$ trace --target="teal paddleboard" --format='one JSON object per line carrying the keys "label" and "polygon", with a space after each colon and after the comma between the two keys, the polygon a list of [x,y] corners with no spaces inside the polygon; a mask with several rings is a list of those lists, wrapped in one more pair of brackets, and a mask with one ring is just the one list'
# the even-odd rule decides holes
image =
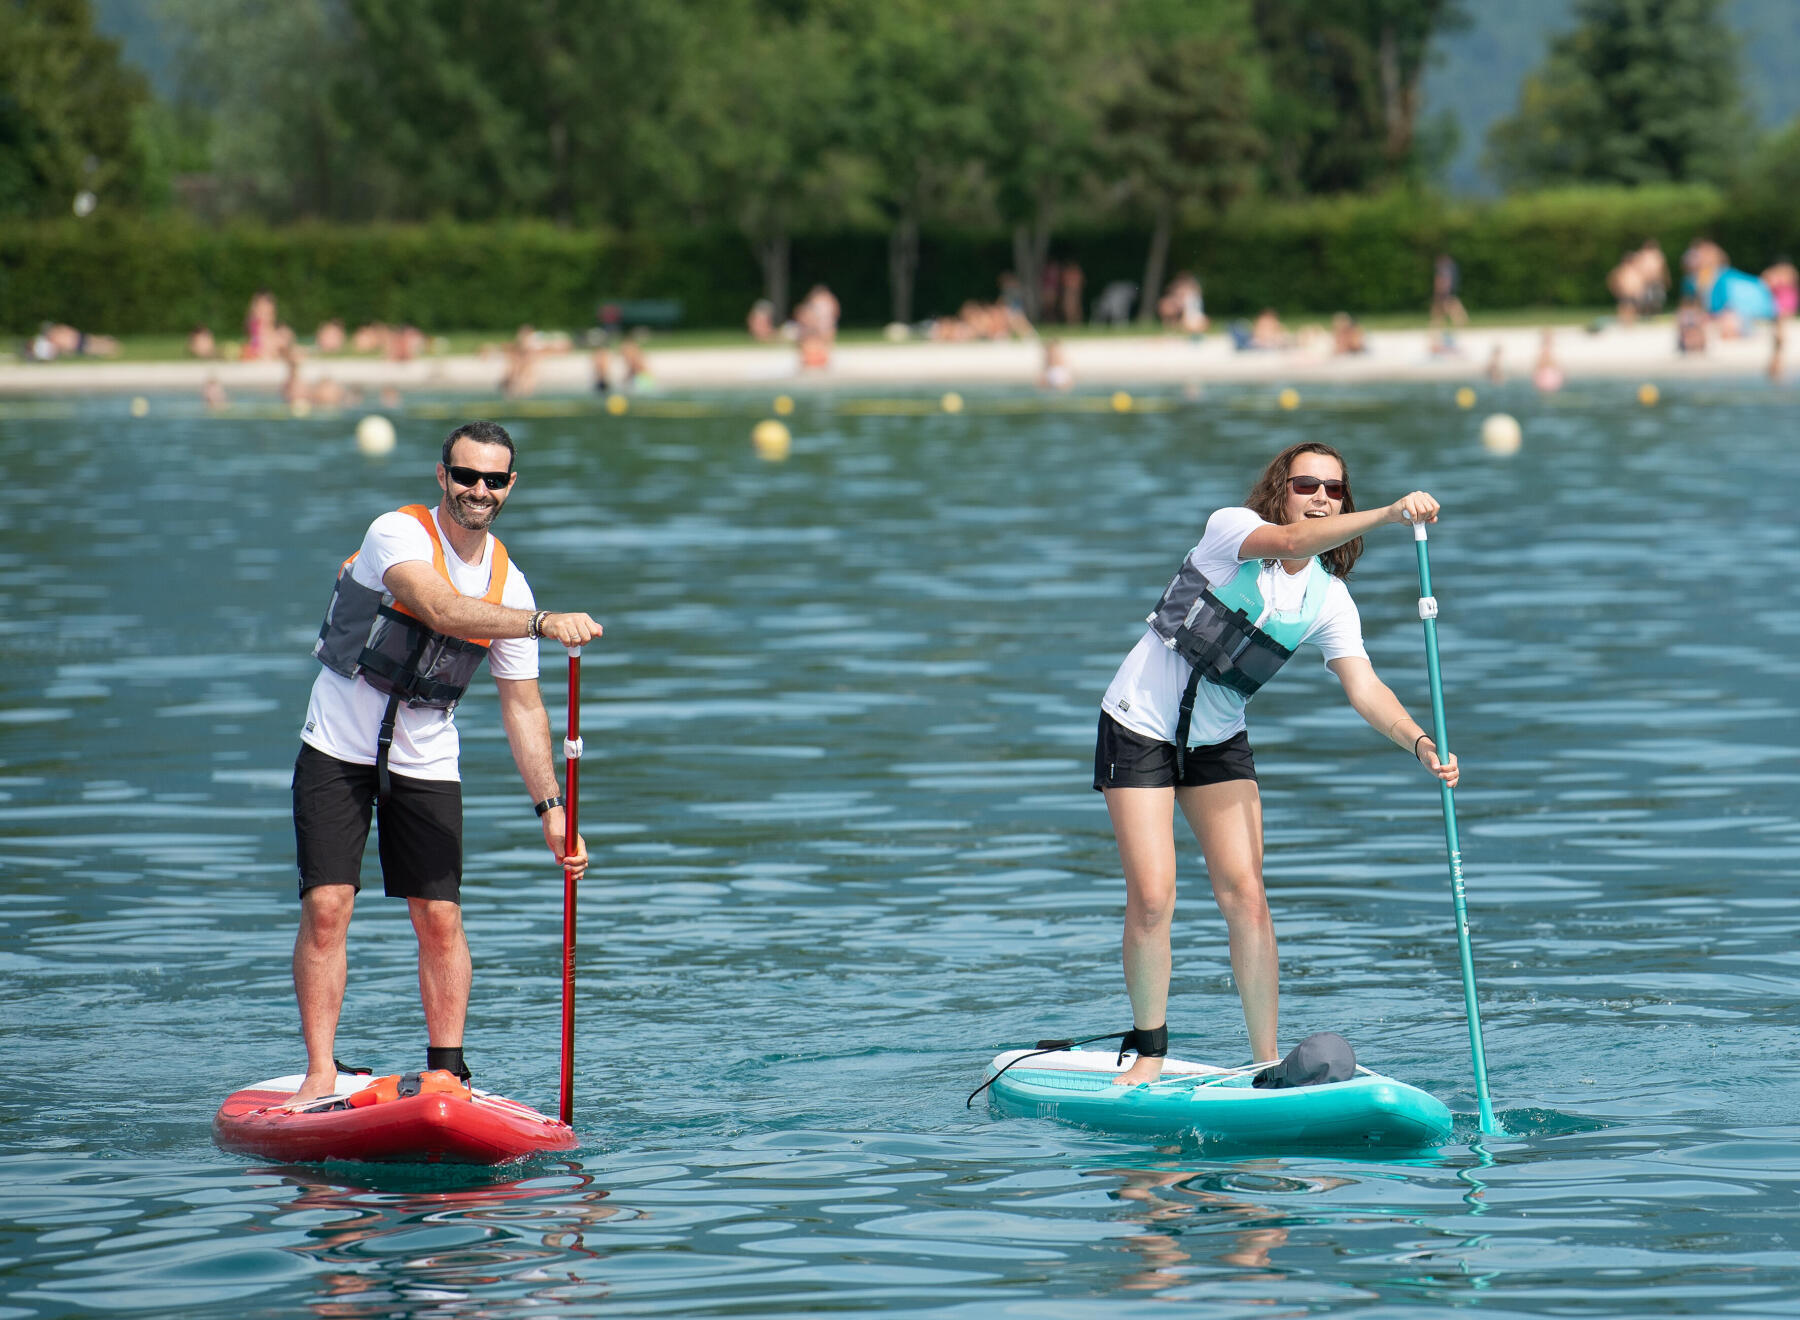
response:
{"label": "teal paddleboard", "polygon": [[[1286,1089],[1254,1089],[1251,1069],[1226,1069],[1169,1058],[1159,1081],[1131,1087],[1116,1086],[1111,1079],[1124,1070],[1115,1051],[1064,1050],[1046,1053],[1015,1049],[996,1056],[988,1068],[990,1106],[1011,1115],[1050,1118],[1107,1133],[1281,1150],[1300,1146],[1341,1148],[1364,1146],[1419,1149],[1441,1145],[1450,1138],[1453,1118],[1444,1104],[1424,1091],[1363,1068],[1346,1081]],[[1036,1055],[1010,1068],[1006,1065],[1031,1053]]]}

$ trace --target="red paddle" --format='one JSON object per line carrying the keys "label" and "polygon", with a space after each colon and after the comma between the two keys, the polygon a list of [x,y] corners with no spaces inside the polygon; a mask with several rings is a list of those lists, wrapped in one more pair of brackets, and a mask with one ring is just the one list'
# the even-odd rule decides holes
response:
{"label": "red paddle", "polygon": [[[564,881],[562,1037],[560,1091],[560,1120],[565,1125],[572,1125],[574,1023],[576,878],[571,870],[565,866]],[[564,745],[566,771],[564,856],[574,853],[578,836],[577,815],[578,769],[583,749],[579,731],[580,676],[580,647],[571,647],[569,653],[567,732]]]}

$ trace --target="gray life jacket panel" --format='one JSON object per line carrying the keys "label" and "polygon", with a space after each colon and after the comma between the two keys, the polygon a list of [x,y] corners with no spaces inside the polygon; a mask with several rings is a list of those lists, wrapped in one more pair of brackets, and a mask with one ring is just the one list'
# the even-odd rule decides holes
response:
{"label": "gray life jacket panel", "polygon": [[1309,563],[1303,601],[1297,611],[1275,611],[1264,602],[1258,583],[1262,560],[1246,561],[1229,581],[1212,588],[1190,558],[1183,565],[1146,621],[1167,646],[1188,661],[1196,675],[1247,697],[1253,696],[1291,656],[1322,610],[1331,576],[1316,557]]}
{"label": "gray life jacket panel", "polygon": [[[402,608],[388,591],[364,586],[353,577],[354,555],[341,565],[313,653],[324,666],[348,678],[360,677],[372,687],[411,708],[454,710],[488,653],[488,641],[456,638],[433,630]],[[429,508],[414,504],[399,510],[418,519],[432,538],[435,570],[450,582],[442,542]],[[498,604],[507,579],[508,561],[503,545],[494,537],[488,601]]]}

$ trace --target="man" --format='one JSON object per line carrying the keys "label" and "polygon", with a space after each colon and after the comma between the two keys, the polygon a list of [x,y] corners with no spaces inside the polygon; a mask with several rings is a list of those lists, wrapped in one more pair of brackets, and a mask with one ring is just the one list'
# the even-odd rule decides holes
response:
{"label": "man", "polygon": [[304,1084],[288,1104],[298,1106],[335,1090],[334,1039],[347,979],[346,938],[372,813],[376,809],[385,894],[406,899],[419,945],[419,979],[428,1033],[427,1066],[469,1077],[461,1053],[472,966],[460,915],[461,803],[454,707],[485,657],[494,673],[504,729],[553,857],[580,877],[589,861],[582,840],[564,856],[565,815],[552,760],[550,727],[537,682],[539,637],[577,648],[601,636],[601,627],[587,614],[540,611],[522,573],[488,530],[516,485],[514,442],[501,426],[479,420],[459,427],[445,440],[436,474],[443,495],[434,510],[418,504],[376,518],[356,555],[342,566],[315,652],[323,666],[312,690],[293,781],[301,913],[292,969],[308,1060]]}

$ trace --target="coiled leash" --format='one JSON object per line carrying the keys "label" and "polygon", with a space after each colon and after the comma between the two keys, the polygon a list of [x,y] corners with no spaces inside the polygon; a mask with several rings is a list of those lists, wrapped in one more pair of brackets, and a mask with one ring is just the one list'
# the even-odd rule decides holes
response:
{"label": "coiled leash", "polygon": [[970,1093],[964,1107],[970,1108],[974,1099],[1014,1066],[1030,1058],[1104,1040],[1120,1040],[1121,1044],[1115,1063],[1121,1065],[1126,1052],[1135,1052],[1140,1057],[1167,1057],[1168,1030],[1166,1024],[1153,1029],[1139,1029],[1135,1027],[1127,1031],[1103,1034],[1077,1040],[1065,1039],[1038,1040],[1035,1049],[1012,1060]]}

